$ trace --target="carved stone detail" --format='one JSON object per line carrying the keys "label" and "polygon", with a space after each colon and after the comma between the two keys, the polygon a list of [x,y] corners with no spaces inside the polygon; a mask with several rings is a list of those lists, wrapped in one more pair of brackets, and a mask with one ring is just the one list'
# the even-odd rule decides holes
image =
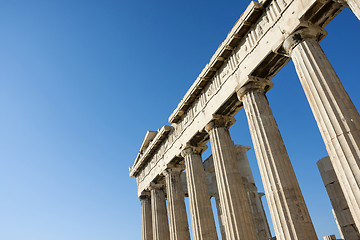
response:
{"label": "carved stone detail", "polygon": [[142,240],[151,240],[153,239],[152,222],[152,217],[151,202],[150,193],[148,193],[143,195],[142,194],[139,198],[141,203],[141,212],[142,232]]}
{"label": "carved stone detail", "polygon": [[337,176],[339,176],[339,182],[343,191],[356,225],[360,230],[360,116],[357,110],[343,86],[339,78],[318,42],[311,38],[309,39],[305,38],[292,49],[291,56],[300,80],[318,126]]}
{"label": "carved stone detail", "polygon": [[158,184],[152,184],[149,186],[151,193],[151,198],[152,218],[153,236],[153,240],[163,240],[170,239],[169,227],[167,213],[165,194],[164,189],[164,185]]}
{"label": "carved stone detail", "polygon": [[212,210],[208,191],[205,176],[205,172],[203,166],[202,159],[200,153],[203,149],[196,147],[191,147],[189,144],[182,152],[185,159],[186,173],[186,178],[188,189],[189,201],[192,224],[193,236],[194,240],[218,240],[215,226],[215,222]]}
{"label": "carved stone detail", "polygon": [[250,91],[259,91],[264,93],[268,91],[272,88],[274,84],[269,80],[261,78],[254,77],[252,76],[248,76],[249,79],[247,83],[244,85],[236,89],[237,93],[239,99],[242,100],[243,96],[249,92]]}
{"label": "carved stone detail", "polygon": [[186,144],[181,153],[182,157],[184,157],[184,159],[187,155],[192,154],[202,154],[207,148],[207,146],[205,144],[197,145]]}
{"label": "carved stone detail", "polygon": [[223,127],[227,129],[229,129],[231,125],[233,125],[236,121],[234,117],[231,117],[222,115],[218,115],[214,114],[213,117],[213,119],[205,126],[205,130],[208,132],[209,132],[215,128]]}
{"label": "carved stone detail", "polygon": [[236,156],[235,147],[230,135],[228,128],[232,120],[232,119],[221,117],[217,117],[208,124],[206,128],[210,136],[211,147],[213,154],[213,159],[222,212],[222,220],[225,227],[226,239],[252,240],[256,240],[257,238],[254,225],[252,219],[250,208],[240,173],[238,162]]}
{"label": "carved stone detail", "polygon": [[246,91],[240,88],[240,98],[244,106],[254,147],[270,210],[276,236],[278,240],[298,239],[317,239],[313,225],[293,169],[278,127],[269,105],[268,101],[265,95],[265,91],[259,91],[258,88],[250,88],[245,85]]}
{"label": "carved stone detail", "polygon": [[184,198],[184,193],[180,176],[182,171],[182,168],[167,168],[164,172],[166,183],[167,190],[168,210],[169,221],[170,237],[171,240],[190,240],[190,236],[185,205]]}
{"label": "carved stone detail", "polygon": [[304,39],[312,39],[318,41],[319,41],[327,35],[327,34],[326,30],[317,26],[310,25],[306,23],[303,23],[303,26],[298,29],[298,30],[291,34],[287,37],[283,44],[283,47],[286,52],[286,54],[290,57],[293,50],[296,46],[304,41]]}

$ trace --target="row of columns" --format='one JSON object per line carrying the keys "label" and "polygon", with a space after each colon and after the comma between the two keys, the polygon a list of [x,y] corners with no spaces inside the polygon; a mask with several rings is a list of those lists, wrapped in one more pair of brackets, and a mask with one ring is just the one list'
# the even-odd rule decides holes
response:
{"label": "row of columns", "polygon": [[[193,159],[191,155],[195,153],[195,157],[201,161],[194,161],[199,164],[197,168],[190,168],[198,178],[204,185],[198,183],[190,182],[193,178],[188,176],[193,175],[188,169],[185,175],[187,183],[184,185],[181,179],[181,172],[183,168],[172,166],[167,169],[164,173],[165,179],[165,184],[152,184],[149,188],[151,193],[145,192],[140,198],[142,209],[143,233],[143,239],[190,239],[189,231],[184,201],[184,196],[188,194],[190,205],[190,212],[195,211],[199,215],[193,215],[192,220],[194,232],[197,236],[196,239],[208,239],[212,237],[217,238],[214,220],[210,200],[211,196],[215,197],[219,220],[220,227],[224,227],[226,219],[222,212],[224,211],[219,196],[219,190],[214,172],[214,156],[210,156],[204,163],[201,158],[201,154],[207,147],[187,147],[183,154]],[[238,145],[234,146],[232,141],[229,149],[236,155],[236,163],[233,167],[237,169],[242,178],[246,199],[250,207],[251,225],[256,225],[255,230],[255,239],[264,240],[270,239],[271,235],[263,207],[252,174],[246,153],[250,148],[249,146]],[[166,198],[159,198],[158,193],[167,195],[168,209],[168,222],[164,220],[165,216],[164,212],[164,204],[159,204],[159,201],[164,203]],[[152,204],[150,202],[151,197],[157,198],[157,205],[151,209]],[[194,193],[190,186],[200,187],[201,192]],[[166,227],[163,226],[168,223],[170,235],[166,234]],[[229,239],[224,231],[222,234],[222,240]],[[163,191],[166,184],[166,192]],[[192,195],[197,199],[193,200]],[[195,225],[199,228],[194,229]],[[200,205],[204,207],[199,209]],[[207,228],[203,227],[210,226]],[[186,194],[184,192],[185,188]]]}
{"label": "row of columns", "polygon": [[[323,138],[333,166],[356,226],[360,228],[360,116],[323,51],[318,42],[319,36],[325,34],[324,30],[307,26],[288,37],[284,44],[284,48],[292,59]],[[248,121],[251,135],[277,239],[283,240],[318,239],[281,135],[265,94],[273,85],[271,81],[254,77],[249,77],[249,82],[237,90],[238,97],[243,104]],[[252,240],[258,240],[251,211],[240,172],[234,147],[229,132],[229,128],[233,122],[233,118],[214,115],[213,119],[205,128],[210,138],[219,197],[225,234],[227,239]],[[205,178],[201,154],[204,150],[205,146],[196,146],[188,144],[182,151],[185,163],[192,226],[194,239],[217,239],[215,224]],[[164,190],[156,186],[150,186],[151,196],[153,239],[189,239],[183,194],[179,189],[181,184],[179,171],[170,170],[165,173],[167,187],[171,236],[167,222]],[[146,203],[142,204],[145,212],[150,210]],[[149,223],[144,225],[145,231],[151,228]],[[145,234],[145,239],[152,239],[149,234]],[[150,217],[142,216],[146,221]]]}
{"label": "row of columns", "polygon": [[[250,146],[240,145],[235,145],[235,149],[237,158],[238,165],[249,204],[252,217],[255,227],[255,231],[258,239],[270,239],[271,235],[270,231],[263,206],[261,201],[261,197],[265,195],[262,193],[258,193],[246,153],[250,148]],[[218,187],[216,182],[216,178],[213,157],[212,155],[206,159],[203,164],[206,175],[206,179],[208,190],[210,197],[214,197],[216,205],[219,224],[222,239],[225,240],[226,236],[223,221],[224,216],[220,201]],[[189,196],[188,195],[186,180],[186,172],[182,172],[182,177],[183,187],[185,191],[185,196]]]}

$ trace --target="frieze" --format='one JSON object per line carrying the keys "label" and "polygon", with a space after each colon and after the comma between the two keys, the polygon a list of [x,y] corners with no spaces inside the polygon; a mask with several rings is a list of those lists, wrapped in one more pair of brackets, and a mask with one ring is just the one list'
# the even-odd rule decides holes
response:
{"label": "frieze", "polygon": [[[221,46],[229,52],[226,58],[219,58],[217,55],[214,59],[222,62],[222,66],[216,69],[210,64],[207,65],[178,106],[176,114],[176,120],[171,125],[171,129],[165,138],[157,141],[158,146],[154,152],[145,152],[142,160],[148,163],[136,166],[130,171],[130,175],[137,178],[140,192],[162,171],[171,160],[179,154],[183,145],[198,131],[202,130],[202,121],[208,121],[210,115],[215,113],[213,109],[227,100],[222,97],[224,90],[227,94],[228,89],[238,83],[240,76],[247,76],[256,65],[260,63],[254,61],[260,61],[266,57],[266,53],[260,51],[265,46],[269,48],[274,46],[265,45],[275,37],[278,45],[273,47],[280,47],[284,32],[281,27],[285,27],[288,31],[292,31],[299,26],[299,21],[293,21],[286,26],[287,22],[279,21],[284,13],[288,18],[299,19],[308,11],[310,12],[315,0],[307,0],[306,3],[292,0],[275,0],[271,1],[265,1],[265,5],[262,9],[262,15],[257,16],[257,20],[250,25],[243,19],[241,24],[246,24],[246,32],[237,33],[233,30],[230,31],[229,36]],[[229,38],[237,38],[237,46],[224,46],[226,42],[230,42]],[[212,78],[204,76],[209,71],[212,71]],[[239,23],[234,28],[239,29]],[[261,41],[261,47],[257,47]],[[251,55],[254,51],[257,55]],[[222,94],[216,94],[221,90]],[[175,118],[172,113],[171,119]],[[186,109],[181,107],[186,105]],[[245,59],[249,56],[249,60]],[[259,56],[259,60],[255,59]],[[211,100],[212,104],[208,104]]]}
{"label": "frieze", "polygon": [[[227,80],[238,68],[241,63],[257,44],[261,38],[279,18],[281,14],[290,3],[290,0],[273,0],[266,8],[263,14],[259,19],[249,30],[245,35],[237,48],[235,48],[227,59],[222,59],[224,62],[221,68],[217,70],[215,74],[203,90],[199,94],[197,98],[182,116],[178,122],[171,125],[173,128],[168,137],[164,140],[159,148],[149,161],[152,165],[151,170],[162,159],[165,153],[182,134],[184,130],[190,125],[195,117],[199,114],[214,95],[218,92],[221,87]],[[141,173],[145,171],[149,173],[149,168],[142,168]],[[139,178],[140,183],[144,178],[144,174],[143,177]]]}

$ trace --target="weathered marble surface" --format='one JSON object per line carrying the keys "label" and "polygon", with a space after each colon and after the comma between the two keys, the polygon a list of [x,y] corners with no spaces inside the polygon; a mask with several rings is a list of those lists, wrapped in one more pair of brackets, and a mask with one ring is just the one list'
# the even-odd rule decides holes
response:
{"label": "weathered marble surface", "polygon": [[206,183],[205,172],[203,166],[201,155],[203,151],[203,147],[193,146],[188,146],[183,150],[182,154],[185,159],[185,165],[187,172],[186,178],[187,182],[191,217],[191,221],[194,240],[216,240],[218,239],[216,231],[215,222],[211,206],[210,198],[207,187]]}
{"label": "weathered marble surface", "polygon": [[257,238],[248,200],[240,172],[240,168],[238,163],[234,144],[230,136],[228,128],[231,124],[229,122],[234,120],[221,116],[217,116],[205,127],[210,136],[211,147],[213,154],[213,159],[218,190],[221,205],[222,219],[225,229],[226,239],[252,240],[256,240]]}
{"label": "weathered marble surface", "polygon": [[151,192],[151,198],[152,218],[153,236],[153,240],[169,240],[170,238],[169,227],[167,213],[166,202],[165,195],[164,186],[159,184],[154,184],[150,186]]}
{"label": "weathered marble surface", "polygon": [[169,220],[170,240],[190,240],[190,235],[187,216],[185,204],[184,199],[184,193],[182,184],[181,179],[181,171],[183,170],[175,167],[171,167],[164,172],[166,183],[167,194],[168,212]]}
{"label": "weathered marble surface", "polygon": [[[211,121],[213,114],[219,114],[233,116],[240,110],[241,106],[235,96],[235,87],[247,84],[249,74],[261,76],[271,79],[290,59],[286,56],[277,52],[282,46],[285,39],[303,24],[297,19],[305,19],[316,25],[324,27],[346,6],[332,1],[300,0],[274,0],[265,1],[261,4],[252,1],[209,62],[181,101],[170,118],[171,126],[164,126],[149,144],[138,156],[134,164],[130,169],[130,175],[137,178],[139,197],[152,181],[168,167],[166,166],[179,156],[185,144],[193,139],[204,137],[203,130],[206,124]],[[322,12],[322,18],[316,17],[318,12]]]}
{"label": "weathered marble surface", "polygon": [[332,165],[329,157],[324,157],[317,162],[318,167],[323,181],[331,202],[336,220],[339,227],[339,231],[342,237],[347,240],[360,240],[360,234],[355,224],[347,203],[343,192],[340,186],[339,181],[335,173],[334,169]]}
{"label": "weathered marble surface", "polygon": [[[318,42],[325,38],[326,32],[322,29],[346,7],[350,7],[356,16],[360,19],[360,0],[262,0],[258,3],[252,1],[248,7],[185,95],[169,118],[170,126],[164,126],[157,131],[148,131],[141,146],[133,166],[129,169],[131,177],[136,177],[142,209],[143,239],[189,239],[183,198],[185,189],[189,197],[193,234],[194,239],[217,239],[214,217],[211,208],[210,197],[215,196],[224,239],[267,239],[270,235],[260,198],[247,165],[238,161],[228,130],[229,126],[213,126],[215,117],[232,118],[243,106],[246,112],[257,158],[276,234],[278,240],[317,239],[311,220],[278,128],[264,93],[271,88],[271,78],[286,64],[292,59],[322,135],[335,171],[356,226],[360,228],[360,117]],[[206,175],[201,156],[202,148],[210,138],[212,148],[214,172]],[[181,169],[175,175],[171,166],[185,163],[187,188],[181,189]],[[167,186],[170,222],[168,222],[164,186],[164,177]],[[267,84],[250,91],[248,87],[255,82]],[[150,189],[151,195],[151,203],[145,196]],[[153,220],[149,223],[150,215]]]}
{"label": "weathered marble surface", "polygon": [[296,177],[281,135],[274,117],[268,103],[265,93],[273,84],[269,81],[264,79],[254,78],[248,84],[238,89],[238,93],[239,99],[243,102],[255,151],[268,202],[276,236],[278,240],[303,239],[318,239],[304,200]]}
{"label": "weathered marble surface", "polygon": [[141,207],[141,211],[142,231],[142,240],[151,240],[153,239],[152,224],[152,217],[151,200],[149,194],[148,195],[144,195],[140,197]]}
{"label": "weathered marble surface", "polygon": [[293,61],[301,83],[317,123],[333,166],[336,174],[339,178],[339,182],[354,219],[357,228],[360,229],[360,116],[357,110],[343,86],[340,80],[328,59],[317,41],[318,39],[327,34],[324,30],[315,26],[305,26],[304,28],[294,33],[285,41],[285,45],[289,54]]}

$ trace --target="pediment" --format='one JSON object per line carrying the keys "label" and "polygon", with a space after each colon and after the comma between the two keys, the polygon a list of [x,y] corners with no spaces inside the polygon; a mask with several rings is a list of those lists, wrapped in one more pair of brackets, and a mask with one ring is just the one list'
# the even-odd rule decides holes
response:
{"label": "pediment", "polygon": [[140,147],[139,152],[136,158],[134,165],[135,166],[137,162],[140,158],[141,156],[146,150],[150,144],[153,139],[154,139],[157,134],[157,131],[154,131],[148,130]]}

